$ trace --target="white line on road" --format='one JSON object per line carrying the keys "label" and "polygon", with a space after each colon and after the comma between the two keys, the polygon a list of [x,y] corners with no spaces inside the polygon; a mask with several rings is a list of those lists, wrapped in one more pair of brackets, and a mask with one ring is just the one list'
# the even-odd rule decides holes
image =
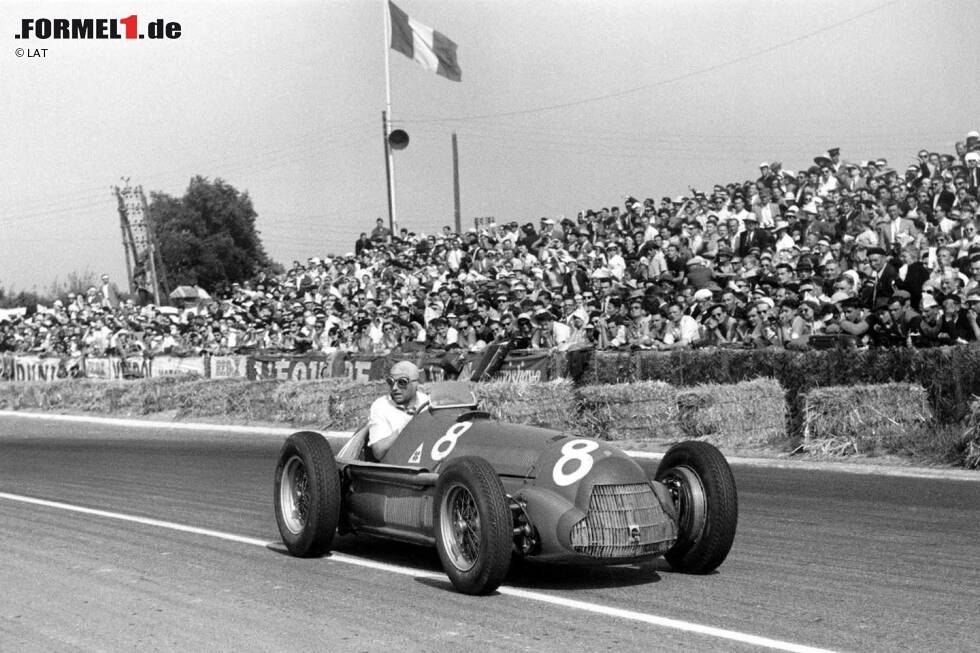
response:
{"label": "white line on road", "polygon": [[[261,426],[250,426],[146,420],[119,418],[111,418],[83,415],[70,415],[24,412],[20,411],[0,410],[0,417],[8,417],[76,423],[83,423],[134,428],[168,429],[204,432],[219,432],[260,435],[288,436],[300,430],[296,428]],[[349,439],[353,432],[345,431],[318,431],[327,437]]]}
{"label": "white line on road", "polygon": [[[772,649],[797,653],[828,653],[828,650],[674,619],[577,600],[506,586],[502,586],[497,590],[500,594],[606,616]],[[1,492],[0,499],[162,528],[197,535],[266,548],[281,546],[280,543],[208,529],[200,528],[167,521],[84,507],[66,503]],[[337,562],[418,578],[446,579],[444,575],[423,570],[369,560],[346,554],[333,553],[323,560]]]}

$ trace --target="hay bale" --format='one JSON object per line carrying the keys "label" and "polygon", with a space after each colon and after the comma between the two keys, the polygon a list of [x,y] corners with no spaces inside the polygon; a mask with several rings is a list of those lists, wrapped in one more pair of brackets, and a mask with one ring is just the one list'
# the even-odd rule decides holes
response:
{"label": "hay bale", "polygon": [[677,392],[677,423],[684,436],[692,438],[702,438],[719,446],[768,444],[786,439],[786,418],[785,391],[777,380],[770,378],[761,378],[734,384],[706,384]]}
{"label": "hay bale", "polygon": [[963,433],[962,442],[962,465],[968,469],[980,469],[980,398],[974,395],[968,407],[968,412],[964,421],[965,428]]}
{"label": "hay bale", "polygon": [[715,398],[710,390],[699,390],[693,389],[681,392],[676,396],[677,410],[677,421],[680,428],[686,437],[697,438],[716,433],[720,429],[719,411],[714,409],[716,403]]}
{"label": "hay bale", "polygon": [[388,393],[387,385],[382,381],[377,381],[366,383],[356,383],[346,379],[332,379],[320,382],[329,398],[329,406],[328,410],[329,422],[325,426],[338,430],[353,430],[358,428],[366,422],[370,407],[374,400]]}
{"label": "hay bale", "polygon": [[656,381],[579,387],[576,393],[579,409],[579,430],[582,435],[609,440],[646,439],[676,439],[680,433],[677,424],[676,389],[667,383]]}
{"label": "hay bale", "polygon": [[478,399],[479,408],[491,414],[493,418],[502,421],[520,423],[566,431],[575,431],[576,421],[575,399],[572,383],[566,379],[540,383],[532,383],[503,381],[473,384],[472,388]]}
{"label": "hay bale", "polygon": [[621,351],[596,351],[593,358],[592,367],[583,380],[588,383],[607,384],[614,384],[628,382],[638,378],[638,369],[637,357],[633,352]]}
{"label": "hay bale", "polygon": [[297,381],[293,382],[278,383],[273,390],[271,399],[274,407],[274,413],[271,417],[272,421],[288,423],[292,425],[324,425],[330,423],[330,397],[329,392],[325,391],[324,383],[320,381]]}
{"label": "hay bale", "polygon": [[20,382],[0,385],[0,407],[15,410],[81,410],[87,412],[116,413],[122,410],[129,410],[129,405],[134,402],[126,397],[132,395],[134,383],[127,381],[103,381],[84,379],[61,379],[53,381]]}
{"label": "hay bale", "polygon": [[832,456],[844,456],[854,454],[867,454],[874,455],[891,451],[908,439],[910,433],[921,433],[927,438],[933,419],[928,400],[928,394],[921,386],[903,383],[825,387],[812,390],[803,397],[803,451]]}

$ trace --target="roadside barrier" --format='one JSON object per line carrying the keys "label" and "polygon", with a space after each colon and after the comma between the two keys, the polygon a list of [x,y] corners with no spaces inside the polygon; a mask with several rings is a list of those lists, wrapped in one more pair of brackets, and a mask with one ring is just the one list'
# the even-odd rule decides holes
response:
{"label": "roadside barrier", "polygon": [[[489,349],[485,352],[424,350],[386,354],[363,354],[343,352],[296,355],[267,352],[228,355],[168,356],[85,356],[73,357],[19,354],[5,354],[0,357],[0,381],[51,381],[67,378],[86,378],[106,380],[139,379],[180,376],[220,379],[239,378],[253,380],[297,381],[338,378],[364,383],[383,379],[394,362],[407,359],[419,366],[426,382],[472,377],[474,370],[487,370],[487,359],[497,354]],[[508,352],[485,380],[543,382],[562,377],[564,353],[545,350],[513,350]]]}

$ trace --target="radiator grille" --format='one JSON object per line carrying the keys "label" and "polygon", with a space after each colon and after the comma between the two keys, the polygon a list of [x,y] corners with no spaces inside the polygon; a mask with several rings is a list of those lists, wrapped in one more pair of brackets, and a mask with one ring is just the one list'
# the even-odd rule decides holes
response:
{"label": "radiator grille", "polygon": [[617,485],[598,485],[593,487],[587,516],[572,527],[571,538],[574,551],[596,558],[628,558],[665,553],[675,541],[676,529],[664,512],[649,483]]}
{"label": "radiator grille", "polygon": [[384,519],[386,524],[419,527],[432,528],[432,513],[430,501],[425,497],[386,497],[384,501]]}

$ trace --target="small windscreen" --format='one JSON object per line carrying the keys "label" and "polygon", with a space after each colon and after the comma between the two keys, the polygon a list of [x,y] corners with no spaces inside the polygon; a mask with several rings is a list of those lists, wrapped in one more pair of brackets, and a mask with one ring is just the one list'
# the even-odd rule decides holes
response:
{"label": "small windscreen", "polygon": [[467,382],[451,381],[430,383],[426,390],[429,395],[431,407],[436,409],[440,408],[459,407],[476,408],[477,401]]}

